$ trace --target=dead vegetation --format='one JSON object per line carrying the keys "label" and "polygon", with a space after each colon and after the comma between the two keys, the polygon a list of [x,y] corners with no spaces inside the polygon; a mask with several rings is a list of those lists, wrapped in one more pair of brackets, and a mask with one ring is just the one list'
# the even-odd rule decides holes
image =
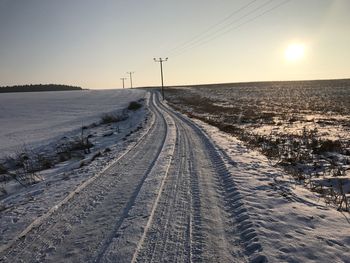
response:
{"label": "dead vegetation", "polygon": [[[129,117],[129,111],[135,111],[142,107],[143,99],[129,103],[127,108],[118,113],[107,113],[101,116],[100,122],[95,122],[88,126],[82,125],[80,130],[80,134],[76,136],[65,136],[58,140],[50,151],[43,151],[31,149],[25,145],[16,152],[8,156],[0,161],[0,196],[6,195],[5,184],[12,180],[14,180],[24,187],[43,181],[39,172],[51,168],[58,164],[73,159],[79,163],[79,168],[84,166],[112,150],[108,147],[102,152],[98,151],[86,159],[85,155],[90,154],[94,145],[92,142],[93,135],[90,130],[103,125],[111,126],[113,124],[127,120]],[[102,135],[102,137],[114,135],[114,131],[110,131]],[[117,133],[120,133],[120,128],[118,124],[115,127]],[[64,175],[62,179],[68,180],[69,176]],[[130,131],[126,136],[130,136],[134,131]],[[143,127],[138,126],[135,131],[137,131]]]}
{"label": "dead vegetation", "polygon": [[128,110],[132,110],[135,111],[141,108],[142,107],[142,103],[141,105],[140,101],[134,101],[130,102],[130,103],[128,107]]}
{"label": "dead vegetation", "polygon": [[4,168],[6,164],[6,172],[3,176],[3,182],[5,183],[12,179],[16,180],[20,184],[25,187],[36,183],[41,181],[43,179],[38,175],[38,171],[42,170],[42,167],[51,164],[48,159],[44,158],[41,154],[38,154],[33,151],[29,149],[24,145],[21,150],[17,151],[14,155],[6,157],[5,164],[1,164]]}
{"label": "dead vegetation", "polygon": [[123,121],[128,119],[128,115],[126,113],[118,114],[112,113],[108,113],[101,116],[101,124],[117,123],[118,122]]}
{"label": "dead vegetation", "polygon": [[[340,210],[349,211],[350,203],[350,180],[349,176],[350,164],[350,138],[334,134],[335,138],[329,139],[321,134],[316,125],[321,128],[328,127],[340,129],[349,132],[349,124],[346,119],[350,120],[350,81],[342,81],[339,87],[331,87],[332,82],[317,83],[313,82],[259,83],[254,83],[226,86],[203,86],[194,88],[174,89],[168,90],[168,99],[173,107],[193,118],[197,118],[239,138],[249,147],[259,150],[268,157],[272,164],[284,167],[293,177],[298,184],[302,184],[314,191],[318,192],[329,204],[333,204]],[[269,127],[269,134],[259,132],[262,127]],[[308,117],[315,115],[322,116],[317,120]],[[298,129],[290,129],[290,127],[298,127]],[[343,116],[340,118],[333,117],[339,115]]]}

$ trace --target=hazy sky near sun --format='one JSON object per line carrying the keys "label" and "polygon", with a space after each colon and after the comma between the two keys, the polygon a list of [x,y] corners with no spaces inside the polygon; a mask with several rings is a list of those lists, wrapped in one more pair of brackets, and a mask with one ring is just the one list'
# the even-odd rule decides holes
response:
{"label": "hazy sky near sun", "polygon": [[[7,85],[37,83],[52,83],[78,85],[87,88],[108,88],[121,87],[121,77],[127,77],[126,71],[134,71],[133,80],[135,86],[160,85],[159,64],[152,61],[154,57],[170,57],[164,64],[165,85],[191,84],[248,81],[339,78],[350,78],[350,0],[290,0],[286,4],[284,0],[150,0],[0,0],[0,85]],[[304,49],[293,59],[286,59],[285,53],[288,47],[296,43]],[[202,31],[206,34],[198,36]]]}

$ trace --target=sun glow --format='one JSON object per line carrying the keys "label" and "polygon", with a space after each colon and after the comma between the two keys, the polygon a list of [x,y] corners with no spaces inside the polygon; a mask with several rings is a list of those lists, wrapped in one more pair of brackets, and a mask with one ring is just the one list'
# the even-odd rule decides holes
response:
{"label": "sun glow", "polygon": [[292,62],[301,60],[304,56],[305,50],[305,45],[300,43],[295,43],[288,45],[288,46],[285,51],[285,59]]}

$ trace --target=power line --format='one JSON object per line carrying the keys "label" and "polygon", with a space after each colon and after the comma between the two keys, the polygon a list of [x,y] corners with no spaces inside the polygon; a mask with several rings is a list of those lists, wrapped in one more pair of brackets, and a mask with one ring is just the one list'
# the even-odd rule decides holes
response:
{"label": "power line", "polygon": [[160,58],[158,59],[154,58],[155,63],[156,62],[159,62],[160,63],[161,77],[161,81],[162,87],[161,89],[163,101],[165,99],[164,92],[163,76],[163,65],[162,67],[163,62],[167,61],[169,59],[167,58],[164,59]]}
{"label": "power line", "polygon": [[[206,39],[203,39],[203,41],[197,41],[190,46],[186,49],[185,48],[172,55],[172,57],[175,57],[180,55],[194,48],[196,48],[205,44],[222,36],[245,25],[274,10],[290,1],[291,0],[286,0],[266,10],[261,13],[259,13],[251,18],[241,23],[234,27],[232,27],[233,23],[234,22],[230,23],[230,28],[223,30],[225,28],[223,28],[219,30],[214,34],[210,37]],[[257,8],[245,15],[243,16],[245,17],[255,12],[261,8]],[[270,3],[272,1],[269,1],[264,4]],[[244,17],[241,17],[241,18],[236,21],[238,21],[239,20]]]}
{"label": "power line", "polygon": [[172,57],[176,57],[188,51],[201,46],[228,33],[241,27],[244,25],[249,23],[268,13],[272,12],[274,10],[290,1],[291,0],[286,0],[262,12],[257,14],[250,19],[247,20],[241,23],[234,26],[234,23],[258,11],[264,7],[270,4],[273,0],[268,0],[270,1],[266,2],[248,13],[233,21],[229,24],[219,29],[215,32],[210,35],[205,36],[198,40],[193,42],[189,45],[180,49],[175,52],[173,52]]}
{"label": "power line", "polygon": [[187,45],[193,41],[201,37],[207,33],[211,31],[220,25],[224,23],[234,16],[236,14],[253,4],[253,3],[257,1],[258,0],[255,0],[251,1],[245,5],[231,13],[223,19],[213,25],[210,26],[206,29],[200,33],[196,35],[190,39],[182,43],[171,49],[166,53],[170,54],[174,52],[174,51]]}
{"label": "power line", "polygon": [[212,38],[224,31],[228,29],[229,28],[233,28],[231,27],[235,25],[234,24],[251,15],[259,11],[267,6],[275,0],[268,0],[261,4],[245,13],[236,19],[225,25],[221,27],[217,30],[216,31],[204,36],[203,36],[195,41],[191,42],[190,44],[185,47],[181,49],[174,53],[181,53],[182,51],[183,50],[191,48],[192,46],[196,46],[197,44],[202,42],[209,38],[211,39]]}
{"label": "power line", "polygon": [[[264,11],[258,12],[263,9],[276,0],[269,0],[257,6],[253,9],[249,9],[241,16],[236,19],[229,22],[230,19],[235,15],[246,9],[258,0],[254,0],[249,2],[245,5],[233,12],[223,19],[213,25],[209,27],[204,31],[179,45],[169,50],[168,52],[172,57],[176,57],[188,51],[203,45],[220,37],[247,24],[272,11],[289,2],[291,0],[286,0],[279,3]],[[243,23],[235,24],[245,18],[247,18],[254,13],[256,14],[249,19],[242,22]],[[162,67],[162,63],[161,64],[162,91],[164,94],[163,84]],[[130,75],[130,82],[132,88],[132,77],[130,73],[135,73],[133,72],[128,72]],[[160,61],[155,59],[155,61],[160,63]],[[162,59],[162,62],[166,61]]]}
{"label": "power line", "polygon": [[130,87],[133,88],[132,78],[132,74],[136,73],[134,72],[127,72],[128,75],[129,73],[130,79]]}
{"label": "power line", "polygon": [[[238,22],[244,18],[257,11],[263,8],[275,0],[267,0],[267,1],[253,9],[253,10],[248,11],[247,9],[248,13],[242,13],[244,14],[240,17],[234,20],[227,23],[213,31],[207,34],[203,34],[192,41],[190,41],[185,45],[181,47],[179,47],[177,51],[176,49],[170,53],[175,53],[180,52],[185,49],[190,47],[201,41],[206,39],[207,38],[217,34],[219,32],[224,30],[229,27],[231,27],[234,23]],[[234,14],[238,14],[240,10],[241,11],[255,2],[256,1],[248,3],[249,5],[244,6],[244,8],[241,8],[235,12],[229,17],[231,18]]]}

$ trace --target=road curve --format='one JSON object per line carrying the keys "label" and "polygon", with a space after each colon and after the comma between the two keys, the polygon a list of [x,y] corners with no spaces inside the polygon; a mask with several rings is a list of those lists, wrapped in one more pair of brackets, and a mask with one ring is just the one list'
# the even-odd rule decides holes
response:
{"label": "road curve", "polygon": [[0,253],[0,262],[267,262],[254,225],[249,218],[242,196],[237,189],[234,176],[229,173],[220,153],[208,137],[192,121],[173,110],[161,101],[157,93],[152,93],[149,103],[149,108],[153,115],[153,122],[147,134],[141,138],[139,142],[119,159],[43,220],[5,250]]}

